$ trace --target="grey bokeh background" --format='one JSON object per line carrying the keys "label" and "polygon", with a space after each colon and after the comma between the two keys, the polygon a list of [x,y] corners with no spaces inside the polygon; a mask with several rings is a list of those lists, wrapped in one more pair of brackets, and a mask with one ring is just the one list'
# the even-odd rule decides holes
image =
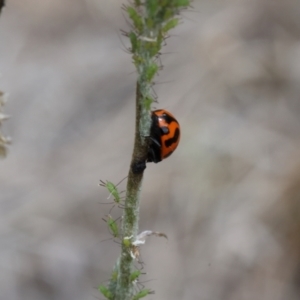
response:
{"label": "grey bokeh background", "polygon": [[[183,14],[183,24],[174,31],[163,51],[164,70],[160,72],[155,89],[161,107],[171,110],[181,123],[182,135],[180,146],[170,158],[156,165],[148,164],[142,194],[140,229],[161,231],[168,235],[168,240],[151,237],[141,251],[144,266],[146,286],[156,291],[148,299],[251,300],[292,300],[300,298],[300,155],[300,2],[293,0],[244,0],[236,1],[194,1],[194,9]],[[119,245],[111,241],[102,241],[110,236],[103,218],[111,206],[99,204],[107,201],[107,192],[97,185],[100,179],[116,182],[126,176],[131,155],[133,138],[135,73],[130,57],[124,50],[128,42],[121,36],[119,29],[128,29],[120,8],[123,1],[79,0],[10,0],[0,19],[0,88],[11,95],[4,111],[13,117],[5,124],[4,131],[12,137],[13,143],[6,159],[0,162],[0,299],[29,300],[57,299],[72,300],[101,298],[95,287],[107,280],[119,252]],[[112,212],[115,218],[121,213],[116,208]]]}

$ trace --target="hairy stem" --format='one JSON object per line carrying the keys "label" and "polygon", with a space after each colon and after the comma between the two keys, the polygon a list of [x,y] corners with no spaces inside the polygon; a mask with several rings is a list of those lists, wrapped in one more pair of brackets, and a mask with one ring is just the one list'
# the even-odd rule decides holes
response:
{"label": "hairy stem", "polygon": [[137,71],[136,104],[135,139],[133,153],[128,178],[124,212],[121,231],[123,235],[121,239],[122,243],[121,255],[114,268],[110,282],[108,286],[101,285],[99,288],[100,292],[109,300],[134,300],[142,298],[150,293],[150,289],[144,289],[138,292],[134,290],[133,276],[134,272],[133,262],[136,257],[136,249],[134,245],[138,231],[140,192],[149,149],[151,120],[151,106],[155,99],[152,93],[153,80],[161,68],[159,57],[164,40],[168,37],[168,32],[179,24],[179,14],[181,10],[188,7],[191,1],[187,0],[134,0],[128,5],[122,5],[131,20],[131,31],[122,33],[130,40],[131,46],[129,50],[132,54],[132,59]]}
{"label": "hairy stem", "polygon": [[[140,123],[143,106],[142,105],[142,99],[139,82],[137,83],[136,94],[136,111],[135,134],[135,139],[131,165],[128,176],[127,191],[124,210],[122,227],[123,239],[134,241],[138,232],[139,206],[139,194],[140,194],[143,176],[143,165],[146,161],[148,150],[148,139],[143,138],[140,132],[144,125]],[[130,281],[130,275],[132,272],[132,266],[133,258],[131,254],[132,248],[128,244],[123,242],[122,245],[121,255],[119,261],[117,286],[115,298],[117,300],[131,299],[133,295],[132,283]],[[135,166],[142,166],[142,170],[135,171]],[[149,126],[147,123],[145,126]]]}

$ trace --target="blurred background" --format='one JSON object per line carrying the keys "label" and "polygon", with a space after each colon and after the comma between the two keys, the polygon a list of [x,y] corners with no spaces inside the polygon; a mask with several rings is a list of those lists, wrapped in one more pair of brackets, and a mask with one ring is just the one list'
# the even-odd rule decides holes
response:
{"label": "blurred background", "polygon": [[[159,103],[155,107],[169,109],[180,122],[182,135],[180,146],[171,157],[158,164],[148,164],[144,180],[141,203],[140,230],[152,230],[166,233],[169,239],[150,237],[140,251],[146,274],[141,279],[147,287],[156,291],[146,299],[253,300],[300,300],[300,2],[296,0],[195,0],[194,8],[182,14],[182,23],[168,40],[161,57],[164,67],[157,78],[155,88]],[[4,111],[11,116],[2,129],[13,141],[6,158],[0,161],[0,299],[29,300],[76,300],[102,298],[96,288],[108,279],[120,250],[119,245],[112,240],[102,241],[111,237],[103,219],[112,207],[101,203],[110,201],[106,190],[98,185],[100,179],[118,182],[127,175],[133,144],[135,83],[136,76],[130,55],[125,52],[128,42],[119,31],[129,29],[120,6],[124,1],[78,0],[15,0],[8,2],[0,17],[0,89],[11,95]],[[115,219],[122,213],[115,207],[111,212]],[[123,181],[120,191],[126,187]]]}

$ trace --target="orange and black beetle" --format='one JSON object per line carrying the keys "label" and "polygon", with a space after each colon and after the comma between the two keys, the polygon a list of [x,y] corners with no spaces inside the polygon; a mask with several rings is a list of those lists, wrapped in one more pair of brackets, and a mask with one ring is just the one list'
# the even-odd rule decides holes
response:
{"label": "orange and black beetle", "polygon": [[179,143],[180,139],[180,126],[178,122],[172,114],[167,111],[163,109],[152,111],[152,123],[150,131],[150,142],[147,160],[147,162],[152,162],[157,163],[166,158],[170,156],[177,147]]}

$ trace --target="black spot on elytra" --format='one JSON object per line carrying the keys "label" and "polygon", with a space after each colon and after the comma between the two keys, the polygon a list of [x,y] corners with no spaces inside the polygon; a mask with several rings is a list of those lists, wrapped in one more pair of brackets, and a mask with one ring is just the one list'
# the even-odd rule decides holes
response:
{"label": "black spot on elytra", "polygon": [[165,141],[165,145],[166,147],[170,147],[172,144],[177,142],[179,137],[180,133],[178,128],[176,128],[175,133],[173,137]]}
{"label": "black spot on elytra", "polygon": [[163,115],[162,113],[162,116],[166,123],[169,124],[173,122],[174,122],[178,123],[176,119],[169,115],[164,113]]}

